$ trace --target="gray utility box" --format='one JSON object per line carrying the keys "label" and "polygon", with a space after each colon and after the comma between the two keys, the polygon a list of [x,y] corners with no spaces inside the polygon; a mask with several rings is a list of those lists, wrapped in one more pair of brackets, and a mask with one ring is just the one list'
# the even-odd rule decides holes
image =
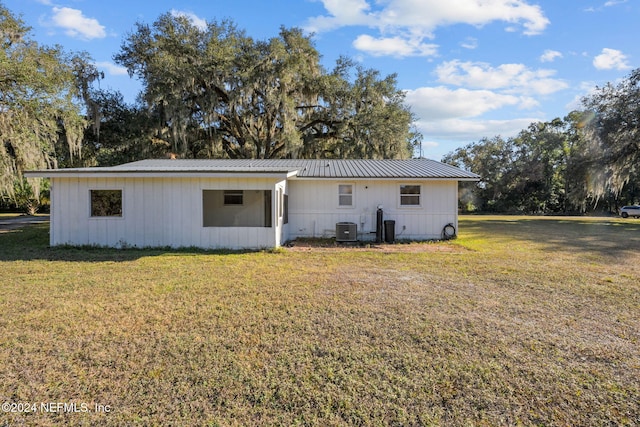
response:
{"label": "gray utility box", "polygon": [[340,222],[336,224],[336,242],[353,242],[357,241],[357,224],[349,222]]}

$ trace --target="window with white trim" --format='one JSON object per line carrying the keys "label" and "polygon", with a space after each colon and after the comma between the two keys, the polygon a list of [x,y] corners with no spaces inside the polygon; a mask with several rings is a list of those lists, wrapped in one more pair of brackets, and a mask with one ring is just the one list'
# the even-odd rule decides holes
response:
{"label": "window with white trim", "polygon": [[216,190],[202,189],[202,227],[272,227],[272,191],[259,189],[231,190]]}
{"label": "window with white trim", "polygon": [[90,190],[90,213],[91,217],[122,217],[122,190]]}
{"label": "window with white trim", "polygon": [[421,206],[421,185],[400,185],[400,206]]}
{"label": "window with white trim", "polygon": [[353,185],[349,184],[338,184],[338,205],[342,207],[349,207],[353,206]]}

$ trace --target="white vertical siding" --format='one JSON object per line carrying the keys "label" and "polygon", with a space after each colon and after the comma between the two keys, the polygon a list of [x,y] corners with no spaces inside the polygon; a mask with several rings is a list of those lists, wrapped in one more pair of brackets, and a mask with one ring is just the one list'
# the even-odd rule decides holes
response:
{"label": "white vertical siding", "polygon": [[[336,222],[353,222],[357,224],[360,240],[375,239],[376,213],[377,205],[383,205],[384,220],[396,220],[396,239],[440,239],[444,225],[451,223],[457,228],[457,181],[331,180],[285,180],[258,178],[69,178],[54,177],[52,183],[51,244],[151,247],[159,246],[217,248],[257,248],[278,246],[288,240],[298,237],[334,236]],[[272,190],[272,227],[203,227],[203,208],[202,191],[223,189]],[[95,218],[90,217],[90,193],[92,189],[120,189],[123,193],[123,217]],[[399,189],[402,184],[421,184],[421,207],[400,206]],[[353,184],[353,207],[338,206],[338,184]],[[289,196],[289,223],[284,225],[278,204],[278,189]]]}
{"label": "white vertical siding", "polygon": [[[203,227],[202,206],[202,189],[228,189],[271,190],[274,194],[276,179],[254,179],[164,178],[57,178],[52,179],[51,245],[65,244],[82,245],[152,247],[166,246],[177,247],[229,248],[233,249],[271,247],[276,245],[276,233],[281,231],[281,227]],[[123,217],[94,218],[90,217],[90,190],[98,189],[122,189]]]}
{"label": "white vertical siding", "polygon": [[[304,237],[327,237],[335,235],[335,226],[337,222],[353,222],[357,224],[359,239],[366,240],[375,239],[376,215],[378,204],[383,206],[384,220],[396,220],[395,233],[397,239],[423,240],[441,238],[443,227],[452,222],[457,230],[457,181],[396,180],[292,180],[289,184],[289,197],[290,211],[289,238]],[[400,206],[400,186],[404,184],[421,185],[421,205],[417,207]],[[350,208],[338,206],[338,188],[339,184],[353,184],[353,204]]]}

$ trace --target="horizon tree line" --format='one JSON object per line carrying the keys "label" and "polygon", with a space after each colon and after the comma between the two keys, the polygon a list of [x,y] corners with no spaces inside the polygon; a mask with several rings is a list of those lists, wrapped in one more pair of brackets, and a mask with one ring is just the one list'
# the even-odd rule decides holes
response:
{"label": "horizon tree line", "polygon": [[[126,35],[113,59],[143,84],[136,102],[128,105],[120,92],[100,89],[97,84],[103,77],[86,52],[68,53],[59,46],[41,46],[30,38],[30,27],[0,4],[0,206],[16,206],[34,212],[46,198],[47,181],[22,178],[24,170],[63,167],[107,166],[143,159],[175,155],[185,158],[358,158],[377,159],[412,158],[422,137],[414,125],[416,118],[405,103],[405,92],[397,88],[397,74],[383,76],[376,70],[363,68],[347,57],[340,57],[330,71],[324,68],[311,38],[298,29],[281,27],[277,37],[256,41],[231,21],[209,22],[205,28],[195,26],[188,18],[165,13],[151,24],[139,23]],[[584,109],[546,123],[533,123],[514,138],[485,138],[447,154],[442,160],[479,174],[483,179],[476,185],[465,184],[461,189],[461,208],[472,211],[545,213],[586,212],[605,205],[638,202],[640,184],[638,135],[640,70],[636,70],[620,84],[604,86],[582,100]]]}

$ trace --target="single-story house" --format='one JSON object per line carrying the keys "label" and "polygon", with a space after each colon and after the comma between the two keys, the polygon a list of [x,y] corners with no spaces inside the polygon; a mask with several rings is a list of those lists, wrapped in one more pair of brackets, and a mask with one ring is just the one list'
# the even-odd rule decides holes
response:
{"label": "single-story house", "polygon": [[449,231],[457,229],[458,181],[478,181],[478,175],[432,160],[204,160],[164,159],[139,161],[112,167],[72,168],[26,172],[26,177],[47,177],[51,179],[51,208],[50,245],[93,245],[115,247],[187,247],[240,249],[277,247],[288,241],[303,237],[337,237],[349,240],[375,240],[379,229],[380,217],[392,224],[396,239],[421,240],[440,239],[443,235],[443,228],[450,224]]}

